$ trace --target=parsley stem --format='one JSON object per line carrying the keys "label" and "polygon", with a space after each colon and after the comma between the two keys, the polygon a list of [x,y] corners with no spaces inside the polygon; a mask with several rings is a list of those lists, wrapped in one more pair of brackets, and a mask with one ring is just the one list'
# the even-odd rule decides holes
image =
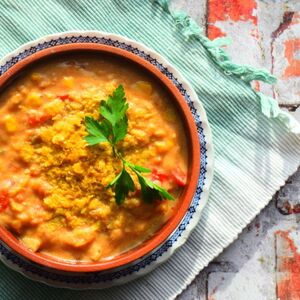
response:
{"label": "parsley stem", "polygon": [[116,158],[117,157],[118,158],[124,163],[124,159],[122,155],[117,149],[114,145],[113,147],[113,152]]}
{"label": "parsley stem", "polygon": [[114,145],[112,146],[113,154],[116,158],[118,155],[117,156],[117,151]]}
{"label": "parsley stem", "polygon": [[129,166],[130,168],[129,162],[128,162],[124,159],[122,155],[115,146],[116,145],[112,145],[113,152],[115,157],[119,158],[122,162],[123,168],[124,170],[126,166]]}

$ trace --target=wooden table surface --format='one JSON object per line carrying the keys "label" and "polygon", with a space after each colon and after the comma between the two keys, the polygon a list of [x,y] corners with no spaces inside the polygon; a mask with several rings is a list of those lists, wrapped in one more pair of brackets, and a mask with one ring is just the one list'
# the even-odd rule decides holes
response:
{"label": "wooden table surface", "polygon": [[[270,203],[243,232],[235,242],[230,246],[204,270],[197,277],[189,287],[179,296],[177,300],[190,300],[194,299],[205,300],[300,300],[300,235],[299,231],[300,223],[300,171],[298,171],[274,197]],[[185,10],[200,24],[211,39],[221,36],[228,36],[232,37],[232,44],[226,48],[235,62],[261,67],[266,69],[277,77],[278,81],[273,87],[260,83],[255,83],[255,87],[276,99],[282,108],[289,111],[300,121],[300,0],[172,0],[172,8]]]}

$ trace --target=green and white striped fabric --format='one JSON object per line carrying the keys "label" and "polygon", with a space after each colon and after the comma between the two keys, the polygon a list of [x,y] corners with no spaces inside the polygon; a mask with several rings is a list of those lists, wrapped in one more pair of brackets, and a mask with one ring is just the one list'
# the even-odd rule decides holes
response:
{"label": "green and white striped fabric", "polygon": [[74,0],[23,1],[1,0],[0,5],[0,56],[3,56],[26,42],[51,33],[72,30],[98,30],[120,34],[143,43],[163,55],[182,72],[194,88],[205,107],[212,130],[215,153],[215,173],[209,201],[203,213],[202,219],[186,243],[170,260],[148,275],[135,281],[119,287],[100,291],[74,291],[52,288],[33,282],[10,270],[0,263],[0,298],[4,300],[9,299],[70,299],[74,300],[85,299],[172,299],[177,295],[191,282],[195,275],[235,239],[241,231],[269,201],[274,193],[297,168],[300,162],[300,149],[299,124],[280,111],[273,100],[251,89],[250,81],[256,79],[272,83],[275,79],[263,71],[257,71],[250,67],[238,66],[231,62],[224,51],[218,48],[223,41],[211,42],[204,37],[195,23],[182,13],[168,11],[168,1],[159,1],[155,3],[145,0],[100,0]]}

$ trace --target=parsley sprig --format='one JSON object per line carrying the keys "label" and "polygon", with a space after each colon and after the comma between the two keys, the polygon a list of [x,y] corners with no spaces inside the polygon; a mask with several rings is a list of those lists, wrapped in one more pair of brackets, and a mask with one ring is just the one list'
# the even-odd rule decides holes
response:
{"label": "parsley sprig", "polygon": [[141,195],[143,200],[147,203],[151,203],[155,200],[164,200],[162,199],[174,200],[173,196],[160,186],[156,184],[142,174],[145,173],[151,173],[150,169],[141,166],[135,165],[130,162],[126,161],[122,154],[118,151],[117,144],[125,138],[128,130],[128,119],[126,114],[129,106],[126,100],[125,92],[123,86],[119,85],[109,97],[106,101],[102,100],[99,107],[99,118],[97,120],[92,117],[88,116],[85,117],[85,124],[88,134],[85,139],[89,146],[93,146],[103,142],[108,142],[112,148],[114,156],[121,160],[122,164],[122,170],[109,184],[106,188],[113,188],[115,192],[115,199],[117,204],[122,204],[130,192],[137,190],[131,175],[127,170],[129,169],[137,176],[141,189]]}

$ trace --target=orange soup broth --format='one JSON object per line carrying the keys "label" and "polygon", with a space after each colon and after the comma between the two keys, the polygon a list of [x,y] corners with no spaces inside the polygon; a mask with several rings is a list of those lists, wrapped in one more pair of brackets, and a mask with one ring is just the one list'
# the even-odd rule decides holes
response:
{"label": "orange soup broth", "polygon": [[[58,57],[38,64],[30,69],[26,70],[5,89],[0,96],[0,224],[12,232],[31,251],[42,253],[59,259],[77,261],[101,261],[120,254],[144,242],[159,230],[172,215],[186,184],[188,167],[187,142],[180,115],[167,92],[156,79],[136,66],[109,56],[76,54],[68,57]],[[106,99],[120,83],[124,88],[129,106],[127,114],[129,122],[128,133],[118,148],[129,162],[152,169],[152,173],[145,175],[164,188],[175,197],[174,201],[166,200],[144,203],[141,197],[137,178],[132,174],[137,190],[130,193],[122,205],[116,205],[114,191],[106,188],[109,183],[121,170],[120,161],[114,157],[110,146],[107,142],[94,146],[88,146],[84,138],[87,134],[84,122],[84,116],[99,117],[98,109],[100,101]]]}

